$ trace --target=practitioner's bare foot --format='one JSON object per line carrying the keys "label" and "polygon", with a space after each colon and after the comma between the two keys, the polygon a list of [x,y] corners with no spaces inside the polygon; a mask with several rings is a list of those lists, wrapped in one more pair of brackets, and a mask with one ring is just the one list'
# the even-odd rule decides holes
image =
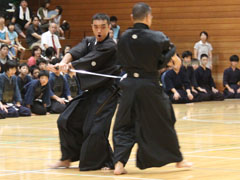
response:
{"label": "practitioner's bare foot", "polygon": [[115,167],[114,174],[117,175],[127,174],[127,172],[124,168],[123,164],[121,162],[117,162],[115,165]]}
{"label": "practitioner's bare foot", "polygon": [[176,167],[179,168],[190,168],[194,165],[192,164],[194,163],[190,162],[184,160],[180,162],[178,162],[176,163]]}
{"label": "practitioner's bare foot", "polygon": [[71,164],[70,160],[66,160],[62,161],[59,161],[55,164],[49,166],[54,169],[60,168],[64,167],[62,168],[69,168],[70,166],[70,162]]}

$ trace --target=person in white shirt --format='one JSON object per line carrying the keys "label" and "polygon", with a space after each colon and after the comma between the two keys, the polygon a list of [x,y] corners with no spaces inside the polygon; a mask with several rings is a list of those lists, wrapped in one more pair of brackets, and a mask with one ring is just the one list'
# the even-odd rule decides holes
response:
{"label": "person in white shirt", "polygon": [[41,41],[41,48],[45,51],[48,47],[52,47],[56,50],[57,54],[58,59],[59,58],[61,46],[61,44],[60,44],[58,36],[55,34],[57,30],[57,26],[56,23],[50,23],[49,27],[49,31],[46,32],[42,34]]}
{"label": "person in white shirt", "polygon": [[213,50],[212,46],[208,41],[207,43],[208,37],[208,33],[206,31],[202,31],[200,34],[200,41],[196,43],[195,42],[194,49],[194,58],[197,58],[200,62],[200,58],[202,54],[207,54],[209,58],[209,60],[207,66],[208,68],[212,69],[212,50]]}

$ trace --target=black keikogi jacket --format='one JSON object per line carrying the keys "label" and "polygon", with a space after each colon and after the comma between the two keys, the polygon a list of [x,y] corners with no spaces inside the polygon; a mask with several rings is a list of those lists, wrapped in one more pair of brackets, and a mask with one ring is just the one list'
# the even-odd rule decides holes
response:
{"label": "black keikogi jacket", "polygon": [[[171,58],[175,53],[175,48],[170,42],[170,41],[162,32],[150,30],[148,26],[144,24],[140,23],[135,23],[133,29],[129,29],[124,32],[118,44],[118,48],[125,47],[130,47],[128,48],[124,48],[124,51],[118,50],[122,52],[118,54],[118,60],[123,67],[124,72],[133,72],[138,71],[149,73],[157,73],[158,69],[165,67]],[[143,53],[147,51],[146,48],[148,53]]]}
{"label": "black keikogi jacket", "polygon": [[[93,72],[97,73],[101,73],[111,75],[117,75],[118,73],[118,68],[116,64],[116,55],[117,47],[114,41],[108,36],[107,36],[105,40],[101,42],[97,42],[95,37],[86,37],[83,41],[73,48],[69,52],[72,56],[73,60],[72,65],[76,70],[84,70]],[[88,90],[93,89],[110,84],[112,84],[114,80],[109,78],[89,75],[85,75],[77,73],[77,77],[80,83],[81,90]]]}

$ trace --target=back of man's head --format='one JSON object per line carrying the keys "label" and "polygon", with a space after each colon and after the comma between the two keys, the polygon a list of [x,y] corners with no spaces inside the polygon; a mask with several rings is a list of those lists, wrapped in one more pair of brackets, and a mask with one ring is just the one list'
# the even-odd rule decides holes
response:
{"label": "back of man's head", "polygon": [[141,2],[136,4],[135,4],[132,10],[132,16],[134,20],[142,20],[146,17],[147,17],[148,14],[151,13],[151,8],[148,4]]}

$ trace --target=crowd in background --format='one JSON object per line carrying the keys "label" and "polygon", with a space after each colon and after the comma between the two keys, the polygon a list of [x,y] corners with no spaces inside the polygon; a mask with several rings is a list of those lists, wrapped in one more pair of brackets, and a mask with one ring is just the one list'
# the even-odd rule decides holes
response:
{"label": "crowd in background", "polygon": [[[59,63],[64,56],[71,48],[71,46],[66,46],[62,49],[59,39],[64,39],[64,31],[69,30],[69,24],[65,20],[61,23],[62,8],[58,6],[53,10],[49,12],[50,1],[45,1],[43,5],[38,10],[36,15],[33,14],[26,0],[22,0],[19,7],[16,10],[12,19],[6,27],[4,16],[0,16],[0,114],[0,118],[23,116],[29,116],[32,114],[44,115],[48,113],[61,113],[65,108],[67,103],[82,93],[80,86],[75,73],[71,72],[64,74],[57,71],[49,73],[46,65]],[[224,71],[223,84],[225,88],[223,94],[217,89],[212,76],[212,47],[208,40],[208,33],[204,31],[200,33],[200,41],[195,44],[194,49],[194,53],[187,51],[183,52],[182,57],[182,66],[180,69],[173,66],[164,70],[160,70],[161,77],[160,81],[165,91],[173,103],[184,103],[217,100],[223,100],[226,98],[240,98],[240,70],[237,68],[239,60],[238,56],[234,55],[230,57],[230,67]],[[120,37],[120,27],[117,23],[118,19],[115,15],[110,18],[111,24],[110,37],[117,43]],[[22,60],[26,49],[31,49],[32,55],[28,59],[26,63],[19,63],[18,57]],[[25,39],[28,47],[23,47],[18,38],[18,35]]]}

